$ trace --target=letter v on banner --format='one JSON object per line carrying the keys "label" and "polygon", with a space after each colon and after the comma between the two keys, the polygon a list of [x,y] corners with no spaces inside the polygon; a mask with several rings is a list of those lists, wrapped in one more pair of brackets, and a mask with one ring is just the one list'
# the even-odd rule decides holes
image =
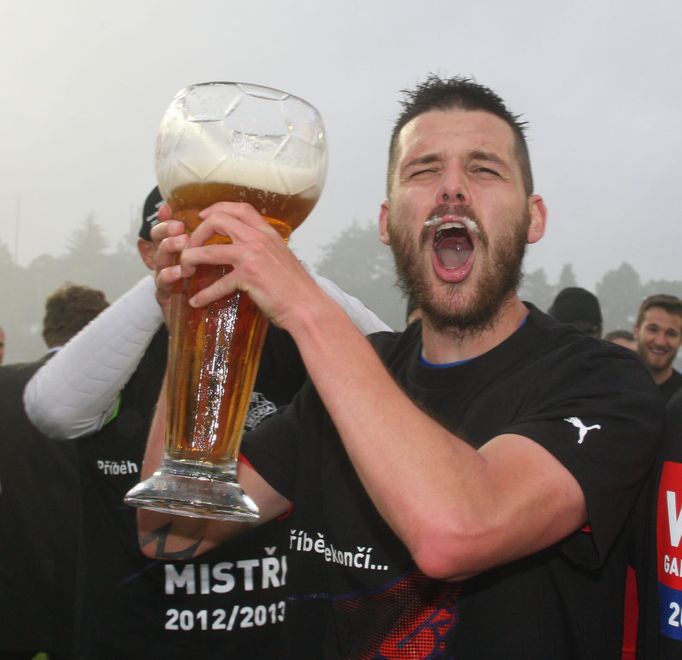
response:
{"label": "letter v on banner", "polygon": [[682,514],[678,509],[676,493],[674,490],[666,490],[666,496],[669,534],[670,538],[670,543],[673,547],[678,548],[680,543],[680,539],[682,536]]}
{"label": "letter v on banner", "polygon": [[668,564],[672,558],[676,558],[678,565],[682,555],[682,463],[666,461],[663,466],[658,492],[657,511],[657,543],[658,573],[659,581],[664,583],[673,588],[682,591],[682,579],[679,575],[679,571],[665,570],[664,561],[667,555]]}
{"label": "letter v on banner", "polygon": [[671,612],[678,611],[682,598],[682,463],[667,461],[663,465],[657,498],[657,511],[656,515],[657,531],[657,550],[656,554],[659,608],[659,629],[662,634],[673,639],[682,641],[682,622],[671,616]]}

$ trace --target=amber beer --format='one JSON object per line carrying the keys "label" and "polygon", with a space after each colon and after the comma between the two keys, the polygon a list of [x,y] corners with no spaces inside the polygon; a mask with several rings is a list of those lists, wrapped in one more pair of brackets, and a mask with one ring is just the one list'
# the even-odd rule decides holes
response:
{"label": "amber beer", "polygon": [[[203,308],[193,309],[188,303],[189,298],[228,272],[231,266],[199,266],[191,277],[179,283],[171,296],[171,338],[168,383],[168,412],[166,438],[166,452],[171,459],[208,462],[218,466],[237,458],[242,432],[259,363],[268,322],[246,293],[238,291]],[[184,221],[187,233],[191,233],[201,221],[200,211],[219,201],[237,201],[250,203],[287,240],[292,230],[299,226],[315,205],[316,197],[300,195],[285,195],[232,184],[208,182],[181,185],[173,189],[168,200],[175,219]],[[208,242],[231,242],[227,237],[215,237]]]}

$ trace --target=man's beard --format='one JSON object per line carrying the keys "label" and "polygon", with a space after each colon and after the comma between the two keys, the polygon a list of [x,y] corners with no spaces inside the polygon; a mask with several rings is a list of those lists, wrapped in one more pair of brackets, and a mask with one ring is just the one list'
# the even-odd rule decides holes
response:
{"label": "man's beard", "polygon": [[[652,374],[658,374],[665,371],[672,366],[677,355],[676,352],[672,351],[666,355],[664,359],[656,364],[652,364],[649,356],[653,352],[647,347],[646,342],[642,344],[638,344],[638,348],[637,352],[642,356],[647,367]],[[661,358],[660,354],[655,356],[656,357]]]}
{"label": "man's beard", "polygon": [[[500,236],[495,246],[491,248],[489,239],[478,222],[479,238],[476,248],[478,273],[475,291],[466,300],[460,291],[465,282],[440,285],[441,293],[432,292],[424,267],[424,246],[427,240],[427,229],[423,231],[419,247],[404,231],[391,231],[391,245],[395,260],[399,287],[421,310],[426,323],[435,330],[460,338],[478,334],[491,328],[508,298],[518,289],[522,274],[521,268],[527,242],[527,232],[530,218],[527,211],[514,221],[499,223],[512,228],[504,235]],[[476,220],[468,209],[465,216]],[[484,256],[487,261],[482,264]]]}

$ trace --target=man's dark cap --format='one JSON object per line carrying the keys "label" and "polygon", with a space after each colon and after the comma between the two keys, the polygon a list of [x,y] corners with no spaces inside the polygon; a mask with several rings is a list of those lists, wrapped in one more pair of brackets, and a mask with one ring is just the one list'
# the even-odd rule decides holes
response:
{"label": "man's dark cap", "polygon": [[602,316],[599,302],[596,296],[592,293],[580,287],[567,287],[558,293],[552,305],[548,310],[548,314],[560,322],[576,324],[581,323],[602,327]]}
{"label": "man's dark cap", "polygon": [[157,186],[149,194],[146,199],[143,207],[142,216],[142,223],[138,235],[141,238],[148,241],[151,240],[150,234],[152,227],[158,223],[158,214],[159,208],[164,202],[164,201]]}

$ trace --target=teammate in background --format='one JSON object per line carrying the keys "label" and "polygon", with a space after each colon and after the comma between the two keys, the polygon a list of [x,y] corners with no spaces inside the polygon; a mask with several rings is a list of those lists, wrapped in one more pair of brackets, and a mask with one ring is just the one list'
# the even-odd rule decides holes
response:
{"label": "teammate in background", "polygon": [[[48,434],[57,438],[77,437],[83,495],[81,575],[79,581],[79,657],[89,660],[117,659],[273,658],[279,655],[281,629],[286,613],[287,540],[285,523],[276,521],[251,532],[233,546],[226,545],[196,560],[187,553],[165,552],[161,535],[155,541],[162,562],[148,560],[138,549],[134,509],[122,504],[123,496],[138,480],[147,433],[166,363],[167,337],[152,278],[147,277],[121,298],[45,368],[38,372],[26,388],[25,401],[30,418]],[[246,426],[252,429],[279,406],[289,402],[305,381],[305,371],[293,340],[283,329],[269,328]],[[333,283],[319,278],[319,282],[336,298],[364,334],[388,328],[355,298],[344,295]],[[142,261],[152,269],[155,250],[149,236],[162,200],[156,187],[145,201],[138,245]]]}
{"label": "teammate in background", "polygon": [[0,364],[1,366],[4,360],[5,348],[5,333],[4,328],[0,327]]}
{"label": "teammate in background", "polygon": [[655,294],[644,299],[640,306],[634,330],[638,352],[643,359],[652,375],[662,397],[667,402],[678,389],[682,388],[682,375],[672,366],[682,342],[682,300],[673,295],[663,294]]}
{"label": "teammate in background", "polygon": [[[546,316],[516,296],[525,246],[542,238],[546,214],[543,199],[534,192],[523,126],[493,91],[465,78],[430,78],[408,95],[391,139],[386,200],[380,210],[380,236],[393,250],[401,283],[422,311],[422,320],[398,334],[378,333],[367,342],[300,266],[278,235],[252,207],[221,202],[203,211],[203,224],[188,238],[165,206],[153,238],[162,240],[157,257],[158,299],[166,306],[171,286],[201,263],[230,263],[232,272],[192,298],[199,307],[236,289],[246,290],[268,317],[293,336],[312,380],[285,409],[245,436],[238,478],[267,521],[289,511],[289,641],[286,657],[436,657],[529,659],[616,658],[620,652],[626,549],[621,531],[655,451],[663,406],[640,359]],[[138,511],[140,538],[145,553],[155,555],[162,539],[165,550],[197,554],[214,549],[244,526]],[[162,396],[151,429],[142,477],[148,476],[160,463],[166,402]],[[213,234],[230,235],[233,244],[203,246]]]}
{"label": "teammate in background", "polygon": [[650,371],[664,400],[668,403],[665,431],[658,465],[653,474],[651,487],[646,491],[637,507],[637,565],[640,611],[638,637],[638,660],[666,660],[680,657],[682,650],[682,578],[682,555],[680,541],[682,537],[682,431],[682,376],[672,365],[682,342],[682,300],[669,294],[656,294],[645,299],[640,306],[634,334],[637,341],[637,349]]}
{"label": "teammate in background", "polygon": [[562,323],[569,323],[575,326],[583,332],[595,338],[600,338],[602,333],[602,315],[600,305],[596,296],[585,289],[578,287],[567,287],[558,293],[551,306],[547,311],[548,315]]}
{"label": "teammate in background", "polygon": [[64,285],[49,296],[46,303],[42,334],[49,351],[40,360],[31,363],[13,364],[0,367],[0,540],[0,658],[29,659],[41,651],[49,652],[51,660],[72,657],[74,626],[74,594],[79,497],[75,450],[72,443],[55,444],[36,430],[25,416],[21,398],[25,383],[58,349],[108,305],[102,291],[79,285]]}
{"label": "teammate in background", "polygon": [[616,329],[605,334],[604,339],[612,343],[616,344],[633,351],[637,351],[637,344],[633,333],[628,330]]}
{"label": "teammate in background", "polygon": [[[638,352],[649,369],[665,402],[682,386],[682,376],[671,367],[681,343],[682,323],[682,302],[674,296],[663,294],[656,294],[645,299],[640,306],[634,334],[622,330],[608,333],[606,339]],[[636,570],[637,576],[629,569],[627,577],[626,590],[625,634],[622,660],[634,659],[641,627],[636,624],[641,617],[638,613],[639,591],[647,588],[642,586],[647,568],[643,564],[642,533],[638,530],[643,524],[641,519],[648,517],[651,507],[641,500],[637,504],[635,515],[632,520],[634,532],[628,529],[628,533],[633,540],[631,563]]]}

